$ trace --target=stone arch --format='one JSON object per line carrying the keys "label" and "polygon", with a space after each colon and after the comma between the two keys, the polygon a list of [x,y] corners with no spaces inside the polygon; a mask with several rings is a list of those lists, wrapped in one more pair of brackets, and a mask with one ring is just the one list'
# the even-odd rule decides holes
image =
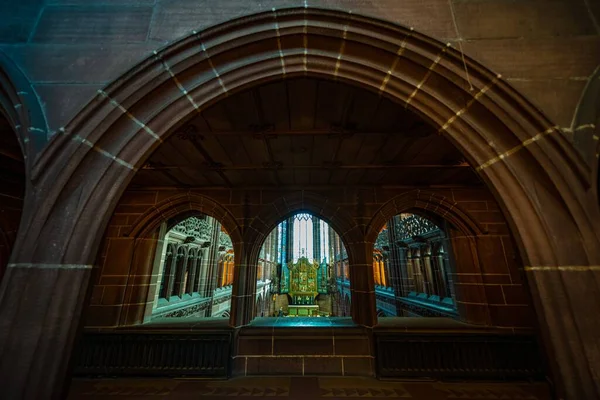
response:
{"label": "stone arch", "polygon": [[183,219],[198,214],[205,214],[218,220],[225,228],[232,239],[233,244],[241,242],[241,229],[232,214],[224,207],[208,196],[194,193],[184,193],[175,195],[167,198],[148,210],[135,221],[125,235],[131,237],[146,237],[156,230],[162,222],[178,216]]}
{"label": "stone arch", "polygon": [[29,80],[23,72],[4,52],[0,50],[0,113],[4,114],[16,133],[26,162],[26,172],[28,176],[38,153],[42,150],[48,139],[48,125],[36,93]]}
{"label": "stone arch", "polygon": [[305,191],[298,191],[283,196],[264,206],[260,212],[250,222],[244,236],[244,242],[251,247],[251,259],[257,261],[260,250],[269,233],[283,220],[299,212],[305,212],[315,216],[329,224],[340,236],[351,258],[352,244],[358,243],[362,239],[362,235],[360,227],[348,212],[344,210],[322,195]]}
{"label": "stone arch", "polygon": [[591,182],[593,193],[595,193],[600,204],[600,106],[600,66],[598,66],[588,81],[577,108],[569,131],[573,134],[573,139],[574,143],[586,161],[590,169]]}
{"label": "stone arch", "polygon": [[[171,44],[133,68],[102,91],[51,141],[32,169],[38,196],[26,204],[27,222],[23,224],[12,258],[18,267],[11,268],[0,291],[1,297],[21,299],[19,291],[32,265],[45,266],[48,274],[61,275],[67,287],[85,287],[89,280],[91,264],[99,247],[99,238],[116,203],[137,170],[167,136],[197,110],[243,88],[276,79],[304,74],[342,80],[391,97],[439,128],[464,155],[496,197],[516,237],[541,321],[550,327],[545,332],[561,370],[578,372],[561,374],[569,393],[579,398],[595,397],[594,381],[599,375],[589,367],[598,356],[596,337],[600,322],[586,317],[588,310],[574,305],[598,295],[591,275],[600,262],[600,215],[584,163],[571,144],[558,132],[558,128],[500,77],[454,49],[408,28],[346,12],[304,8],[296,8],[256,14],[212,27]],[[41,333],[16,340],[19,329],[5,329],[0,341],[20,343],[3,354],[3,359],[20,359],[22,365],[39,365],[34,373],[12,380],[14,387],[25,388],[25,379],[41,379],[28,384],[41,392],[52,393],[67,367],[68,350],[59,358],[45,347],[70,349],[78,322],[84,296],[77,290],[59,302],[52,302],[54,287],[35,286],[38,308],[27,317],[44,321],[44,315],[68,315],[69,319],[53,325],[65,335],[44,331],[44,336],[65,338],[40,348]],[[18,327],[18,304],[0,310],[0,320]],[[81,266],[68,274],[60,272],[60,265]],[[38,373],[38,369],[57,371],[53,376]],[[232,319],[242,324],[245,317],[232,314]],[[580,337],[580,342],[568,341],[570,336]],[[42,361],[37,354],[49,355]]]}
{"label": "stone arch", "polygon": [[249,274],[245,281],[254,282],[260,251],[268,235],[282,221],[300,212],[305,212],[315,216],[329,224],[340,236],[348,254],[349,264],[353,266],[354,258],[353,249],[364,239],[361,228],[348,212],[333,203],[330,199],[318,194],[306,191],[297,191],[285,195],[262,207],[261,211],[250,221],[245,232],[244,241],[248,253],[246,265],[250,267],[247,272]]}
{"label": "stone arch", "polygon": [[[4,52],[0,51],[0,136],[0,161],[7,170],[16,172],[7,180],[3,179],[0,185],[0,191],[4,196],[0,196],[0,281],[8,265],[11,254],[16,241],[23,213],[24,204],[27,200],[26,192],[31,190],[30,177],[30,169],[37,154],[46,142],[47,128],[46,121],[36,94],[27,78],[19,68]],[[12,181],[13,175],[17,178]]]}
{"label": "stone arch", "polygon": [[414,190],[402,194],[393,198],[383,205],[373,216],[366,229],[366,240],[369,242],[374,242],[377,236],[386,223],[393,217],[403,212],[412,211],[417,213],[422,212],[434,214],[450,222],[467,236],[478,236],[484,234],[482,227],[460,208],[457,203],[445,197],[435,193],[423,190]]}
{"label": "stone arch", "polygon": [[[399,214],[407,212],[418,214],[427,219],[438,218],[448,222],[461,233],[460,240],[468,241],[467,251],[461,251],[461,261],[467,265],[473,266],[473,274],[468,278],[479,284],[484,283],[479,258],[477,239],[485,235],[485,233],[478,223],[454,201],[438,194],[424,190],[412,190],[404,193],[393,198],[386,203],[376,212],[367,226],[366,233],[366,241],[371,244],[371,252],[373,251],[372,244],[383,227],[390,219]],[[453,281],[448,283],[453,287],[454,298],[459,320],[475,324],[492,325],[496,322],[492,319],[484,290],[469,295],[470,303],[475,303],[474,298],[478,298],[477,306],[460,301],[466,297],[465,287]],[[452,273],[460,272],[461,262],[451,262],[452,268],[456,263],[456,270],[450,269]],[[422,250],[415,250],[417,258]],[[447,240],[451,241],[452,237],[448,236]]]}
{"label": "stone arch", "polygon": [[[598,241],[598,231],[590,222],[589,197],[581,190],[589,183],[582,164],[572,147],[549,121],[499,77],[470,59],[466,60],[472,91],[465,77],[462,58],[459,52],[426,36],[396,25],[369,18],[336,11],[300,8],[258,14],[211,28],[178,41],[143,62],[105,89],[54,138],[35,167],[44,175],[59,168],[62,185],[54,185],[45,202],[70,201],[58,195],[70,184],[78,184],[81,178],[75,172],[87,165],[96,164],[100,169],[82,194],[93,202],[93,193],[104,188],[108,181],[119,183],[110,195],[117,197],[146,158],[188,116],[234,91],[285,76],[307,74],[344,80],[393,98],[440,128],[478,171],[508,212],[515,232],[523,244],[521,250],[532,265],[559,265],[563,246],[551,246],[553,239],[545,229],[570,227],[591,236],[591,240]],[[560,223],[550,219],[539,208],[546,203],[550,206],[562,204],[565,214]],[[600,259],[600,249],[582,249],[578,264]],[[46,230],[33,223],[28,234],[49,240]],[[75,218],[75,226],[59,233],[66,237],[79,236],[79,218]],[[91,235],[82,235],[86,252],[96,248]],[[103,216],[114,206],[114,202],[106,201],[96,209]],[[23,253],[34,254],[43,250],[29,247],[40,241],[29,241],[23,247]],[[399,48],[406,66],[402,71],[395,71]],[[64,169],[63,157],[53,157],[58,151],[74,160]],[[328,30],[317,30],[313,22],[327,20]],[[364,49],[378,52],[378,59],[364,58]],[[299,48],[295,40],[307,39],[308,53]],[[281,18],[282,29],[273,29],[273,18]],[[346,56],[338,60],[339,48],[343,41]],[[103,224],[103,218],[97,218],[92,227]],[[56,242],[55,251],[68,251]],[[55,214],[48,214],[47,221],[51,225]],[[197,52],[200,43],[207,51]],[[547,253],[547,248],[553,248],[557,254]],[[556,160],[563,160],[562,166],[556,167]]]}

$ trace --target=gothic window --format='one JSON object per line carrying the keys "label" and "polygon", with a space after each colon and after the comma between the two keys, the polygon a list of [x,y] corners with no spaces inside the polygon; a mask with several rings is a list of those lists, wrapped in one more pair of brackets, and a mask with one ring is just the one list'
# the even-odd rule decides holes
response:
{"label": "gothic window", "polygon": [[449,238],[442,227],[432,220],[415,214],[404,213],[393,217],[381,231],[374,245],[373,260],[373,271],[376,293],[377,308],[386,316],[456,316],[456,311],[450,277],[450,269],[452,254]]}
{"label": "gothic window", "polygon": [[[342,315],[349,315],[349,309],[344,302],[344,294],[349,294],[349,271],[346,251],[338,234],[324,221],[308,213],[298,213],[284,220],[266,237],[260,252],[257,264],[257,293],[270,293],[274,295],[262,297],[265,304],[261,308],[262,312],[272,310],[271,316],[300,316],[304,317]],[[346,314],[339,314],[343,309]]]}
{"label": "gothic window", "polygon": [[234,259],[233,246],[231,239],[218,221],[206,215],[197,215],[178,221],[165,221],[164,225],[172,227],[161,231],[161,247],[156,252],[161,261],[158,299],[152,307],[152,318],[195,317],[206,317],[221,316],[229,313],[231,304],[231,286],[233,282]]}

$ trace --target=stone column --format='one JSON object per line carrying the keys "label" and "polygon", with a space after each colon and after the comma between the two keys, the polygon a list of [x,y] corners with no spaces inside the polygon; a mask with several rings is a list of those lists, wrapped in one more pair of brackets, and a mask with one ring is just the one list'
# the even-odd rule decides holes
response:
{"label": "stone column", "polygon": [[178,249],[175,247],[173,247],[173,253],[172,257],[169,271],[169,275],[164,277],[163,279],[167,279],[166,286],[165,297],[167,300],[172,296],[176,275],[179,256]]}
{"label": "stone column", "polygon": [[439,290],[439,295],[441,299],[445,298],[449,296],[448,290],[448,286],[444,264],[444,257],[442,249],[442,242],[435,244],[435,252],[433,255],[432,262],[434,266],[436,277],[438,282]]}
{"label": "stone column", "polygon": [[415,282],[415,288],[417,293],[427,293],[422,272],[421,259],[420,250],[419,248],[415,249],[410,248],[411,255],[410,259],[412,264]]}
{"label": "stone column", "polygon": [[174,294],[182,298],[185,284],[185,276],[187,256],[186,256],[182,246],[180,246],[177,253],[176,260],[175,276],[174,280],[175,284],[174,289]]}
{"label": "stone column", "polygon": [[360,325],[369,326],[377,325],[376,305],[373,266],[373,243],[362,242],[353,245],[353,249],[350,270],[351,308],[351,313],[354,322]]}
{"label": "stone column", "polygon": [[209,247],[205,249],[203,265],[199,292],[201,293],[202,297],[212,297],[215,282],[216,282],[215,278],[217,266],[219,241],[219,235],[220,223],[215,219],[211,218],[211,229],[210,243]]}
{"label": "stone column", "polygon": [[447,288],[447,296],[455,300],[455,296],[454,277],[453,272],[456,271],[456,267],[451,246],[448,237],[444,237],[441,244],[440,253],[443,249],[443,254],[441,254],[441,259],[443,271]]}
{"label": "stone column", "polygon": [[80,326],[80,320],[92,271],[92,265],[84,264],[56,264],[40,262],[34,263],[13,263],[9,264],[0,286],[0,375],[3,381],[0,398],[7,399],[54,399],[65,398],[67,388],[65,380],[72,348]]}
{"label": "stone column", "polygon": [[424,272],[425,280],[425,285],[428,295],[433,295],[437,294],[436,291],[435,280],[434,275],[432,270],[431,259],[431,255],[429,246],[421,246],[421,255],[422,264]]}
{"label": "stone column", "polygon": [[[124,296],[124,300],[119,321],[119,325],[133,325],[142,323],[147,315],[151,315],[151,312],[156,290],[156,277],[153,273],[153,269],[158,245],[157,235],[155,233],[154,237],[144,238],[139,238],[135,240],[134,251]],[[160,263],[160,254],[158,257]]]}
{"label": "stone column", "polygon": [[186,293],[191,294],[195,291],[194,284],[197,272],[197,253],[195,252],[193,257],[190,256],[191,252],[191,248],[188,254],[188,277],[186,285]]}
{"label": "stone column", "polygon": [[253,243],[234,243],[234,248],[235,266],[233,270],[234,274],[230,316],[230,324],[234,327],[239,327],[248,324],[254,317],[254,305],[256,297],[257,266],[256,263],[257,259],[252,260],[252,256],[251,252]]}

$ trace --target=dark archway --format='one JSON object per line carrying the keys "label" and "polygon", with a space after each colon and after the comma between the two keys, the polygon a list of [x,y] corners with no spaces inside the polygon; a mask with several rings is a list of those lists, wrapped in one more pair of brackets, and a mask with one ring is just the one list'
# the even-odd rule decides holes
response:
{"label": "dark archway", "polygon": [[[1,374],[10,378],[9,395],[28,393],[26,387],[38,393],[56,393],[64,376],[69,352],[64,350],[60,358],[53,349],[70,349],[82,309],[84,294],[102,233],[121,194],[146,159],[181,123],[200,109],[238,90],[264,82],[302,74],[345,81],[392,98],[432,124],[458,148],[495,195],[512,228],[525,264],[537,311],[567,390],[573,397],[594,398],[597,373],[589,368],[597,357],[596,336],[599,327],[578,304],[597,295],[598,288],[590,277],[600,264],[599,227],[593,224],[600,218],[595,195],[588,193],[589,178],[577,153],[551,122],[499,77],[452,48],[406,28],[370,18],[341,12],[300,8],[263,13],[213,27],[177,42],[141,63],[100,93],[50,144],[33,170],[38,196],[26,206],[27,221],[14,252],[13,260],[28,268],[10,268],[0,296],[18,299],[0,312],[0,319],[12,328],[3,330],[0,342],[18,344],[3,353]],[[40,328],[39,334],[23,337],[20,333],[31,325],[14,311],[26,306],[33,311],[26,317],[37,326],[45,325],[47,314],[64,316],[51,334]],[[20,296],[21,282],[30,282],[31,265],[36,266],[36,280],[29,286],[38,293],[35,306]],[[50,301],[58,287],[76,287],[58,303]],[[27,376],[15,374],[12,360],[16,359],[31,372]],[[245,323],[249,315],[231,315],[237,326]],[[469,68],[470,82],[465,79],[464,67]],[[582,341],[568,341],[569,336],[578,336]]]}

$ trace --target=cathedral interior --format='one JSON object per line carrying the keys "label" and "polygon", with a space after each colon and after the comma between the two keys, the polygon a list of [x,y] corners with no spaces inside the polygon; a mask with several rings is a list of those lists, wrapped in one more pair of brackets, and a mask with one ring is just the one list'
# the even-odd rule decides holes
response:
{"label": "cathedral interior", "polygon": [[362,397],[411,398],[416,400],[477,399],[600,400],[600,75],[600,2],[589,0],[368,0],[266,0],[262,2],[233,0],[29,0],[18,2],[0,0],[0,399],[211,399],[253,397],[301,399]]}

